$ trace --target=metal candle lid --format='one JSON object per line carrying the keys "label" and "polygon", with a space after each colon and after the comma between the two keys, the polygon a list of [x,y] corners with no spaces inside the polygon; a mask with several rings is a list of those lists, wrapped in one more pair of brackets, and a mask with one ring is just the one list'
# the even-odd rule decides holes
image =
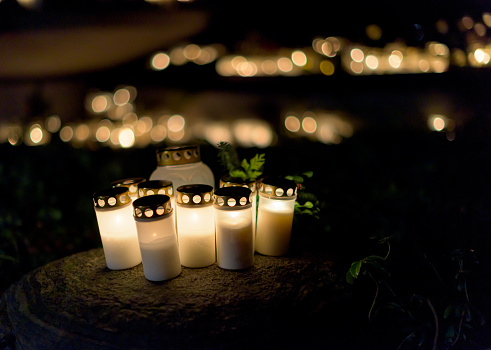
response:
{"label": "metal candle lid", "polygon": [[173,191],[172,182],[165,180],[148,180],[150,181],[145,181],[138,184],[138,193],[139,197],[149,196],[150,195],[166,195],[172,198],[174,194]]}
{"label": "metal candle lid", "polygon": [[113,187],[96,192],[93,196],[94,206],[99,209],[111,209],[124,206],[132,202],[129,193],[128,188],[124,187]]}
{"label": "metal candle lid", "polygon": [[205,206],[213,204],[213,187],[209,185],[201,184],[191,184],[189,185],[183,185],[178,187],[176,191],[177,195],[176,202],[181,205],[188,206]]}
{"label": "metal candle lid", "polygon": [[252,196],[252,191],[248,188],[234,186],[230,187],[223,187],[215,190],[214,195],[214,203],[215,207],[222,209],[235,209],[250,208],[252,205],[251,194]]}
{"label": "metal candle lid", "polygon": [[189,145],[185,146],[179,146],[166,148],[157,150],[157,162],[158,166],[179,165],[193,163],[201,161],[200,152],[199,146],[195,145]]}
{"label": "metal candle lid", "polygon": [[138,194],[138,184],[147,180],[144,178],[136,177],[134,178],[130,178],[118,180],[112,182],[113,187],[127,187],[129,190],[130,196],[137,196]]}
{"label": "metal candle lid", "polygon": [[136,199],[133,203],[133,212],[135,219],[142,220],[147,220],[154,219],[167,216],[172,213],[173,209],[171,205],[170,197],[166,195],[158,195],[151,195],[143,197]]}
{"label": "metal candle lid", "polygon": [[235,177],[224,175],[220,180],[220,188],[225,187],[233,187],[237,186],[241,187],[248,188],[253,192],[257,191],[256,190],[256,182],[257,181],[248,179],[249,180],[243,180],[243,179],[239,177]]}
{"label": "metal candle lid", "polygon": [[295,182],[284,178],[276,177],[267,177],[262,179],[259,185],[259,194],[264,197],[268,198],[279,199],[289,199],[296,198],[297,192],[297,187]]}

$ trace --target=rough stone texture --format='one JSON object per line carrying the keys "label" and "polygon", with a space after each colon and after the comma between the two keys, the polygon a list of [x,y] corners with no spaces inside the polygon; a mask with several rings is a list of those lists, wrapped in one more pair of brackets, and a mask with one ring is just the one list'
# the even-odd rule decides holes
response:
{"label": "rough stone texture", "polygon": [[329,313],[329,308],[346,294],[342,280],[334,271],[332,261],[320,255],[304,253],[300,256],[278,257],[255,256],[255,266],[244,271],[229,271],[221,269],[216,265],[200,269],[183,268],[181,275],[169,281],[154,283],[145,279],[141,264],[132,269],[117,271],[107,270],[102,249],[94,249],[59,260],[37,269],[26,275],[6,292],[3,303],[10,322],[4,329],[11,327],[18,349],[150,349],[154,348],[181,349],[236,348],[293,347],[296,342],[303,343],[303,331],[309,327],[308,320],[321,313]]}

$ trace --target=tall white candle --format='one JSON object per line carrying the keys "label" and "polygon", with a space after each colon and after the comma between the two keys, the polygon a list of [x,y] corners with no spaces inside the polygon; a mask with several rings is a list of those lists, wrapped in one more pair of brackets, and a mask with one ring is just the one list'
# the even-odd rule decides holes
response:
{"label": "tall white candle", "polygon": [[137,265],[141,262],[141,255],[138,242],[138,238],[135,223],[133,219],[131,201],[126,187],[113,188],[94,193],[95,211],[107,266],[110,269],[117,270],[130,268]]}
{"label": "tall white candle", "polygon": [[172,210],[170,198],[166,195],[153,195],[141,197],[133,202],[135,223],[137,227],[139,243],[142,257],[142,261],[145,278],[151,281],[161,281],[173,278],[177,276],[181,273],[181,266],[175,230],[175,225],[172,219]]}
{"label": "tall white candle", "polygon": [[247,188],[232,186],[230,187],[223,187],[215,190],[215,197],[214,202],[216,225],[217,263],[219,267],[231,270],[235,270],[248,268],[253,265],[254,261],[253,234],[251,202],[251,190]]}
{"label": "tall white candle", "polygon": [[206,185],[184,185],[177,188],[177,221],[179,252],[182,266],[194,268],[205,267],[213,264],[216,260],[215,237],[215,222],[212,201],[212,197],[213,187]]}
{"label": "tall white candle", "polygon": [[280,256],[288,253],[290,245],[291,233],[296,195],[296,184],[292,181],[281,179],[265,179],[261,185],[259,193],[259,199],[255,250],[260,254],[274,256]]}

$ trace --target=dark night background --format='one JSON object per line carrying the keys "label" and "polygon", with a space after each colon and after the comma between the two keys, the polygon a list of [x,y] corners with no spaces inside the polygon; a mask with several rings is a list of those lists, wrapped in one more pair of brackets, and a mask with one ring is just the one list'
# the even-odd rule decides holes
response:
{"label": "dark night background", "polygon": [[[333,76],[312,75],[247,79],[217,76],[213,65],[172,67],[156,74],[144,65],[151,53],[185,41],[200,43],[222,43],[229,52],[252,52],[309,46],[314,36],[338,36],[376,48],[397,40],[422,48],[427,41],[442,41],[450,48],[466,49],[466,34],[456,27],[464,14],[478,20],[491,6],[487,1],[341,2],[322,5],[313,1],[275,4],[253,1],[241,3],[197,1],[159,6],[141,1],[39,1],[36,8],[27,10],[12,0],[0,1],[0,67],[8,60],[10,69],[0,68],[0,122],[26,124],[38,117],[60,112],[65,123],[87,118],[83,100],[90,89],[112,90],[123,83],[137,87],[140,108],[166,103],[177,109],[189,104],[206,107],[223,121],[220,109],[253,112],[276,130],[276,142],[267,148],[237,147],[240,158],[250,158],[257,153],[266,153],[265,173],[291,175],[313,170],[313,177],[304,182],[305,190],[319,199],[320,219],[302,215],[294,220],[294,249],[321,249],[335,261],[343,275],[354,261],[370,256],[387,254],[387,244],[378,242],[388,236],[392,248],[381,275],[390,272],[390,278],[381,283],[377,311],[371,322],[366,319],[377,287],[368,275],[360,276],[349,289],[348,301],[340,306],[338,327],[341,335],[352,338],[350,344],[396,349],[401,342],[404,349],[433,348],[434,320],[426,304],[430,299],[440,322],[438,349],[486,349],[491,347],[490,253],[491,249],[491,72],[488,67],[451,66],[446,73],[351,76],[339,68]],[[91,195],[120,178],[150,176],[156,165],[155,151],[159,145],[127,149],[73,147],[53,135],[50,143],[38,147],[0,143],[0,294],[26,273],[53,260],[101,246]],[[136,27],[145,22],[154,27],[159,40],[150,41],[147,52],[133,42],[127,42],[128,57],[109,57],[110,64],[95,60],[97,46],[87,46],[84,56],[76,58],[85,64],[64,71],[48,60],[35,65],[34,51],[45,52],[44,47],[33,48],[43,30],[67,31],[99,27],[110,32],[123,18]],[[336,110],[350,115],[356,132],[338,144],[326,144],[304,137],[291,138],[282,126],[283,111],[294,108]],[[455,121],[455,130],[438,132],[429,130],[426,123],[429,111],[444,113]],[[215,146],[199,138],[203,161],[211,167],[217,179],[223,172]],[[380,41],[367,38],[364,27],[376,23],[384,30]],[[435,21],[444,18],[451,26],[446,36],[435,30]],[[190,12],[203,16],[203,24],[185,21]],[[171,23],[178,12],[184,15],[182,23]],[[24,56],[11,58],[10,50]],[[160,23],[154,19],[160,15],[166,20]],[[18,34],[23,41],[11,41]],[[69,45],[62,41],[54,45]]]}

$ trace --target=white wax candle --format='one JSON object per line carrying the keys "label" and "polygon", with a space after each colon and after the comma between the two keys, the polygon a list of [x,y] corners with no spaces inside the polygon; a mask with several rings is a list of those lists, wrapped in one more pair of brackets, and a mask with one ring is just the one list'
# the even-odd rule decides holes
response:
{"label": "white wax candle", "polygon": [[259,204],[259,208],[257,221],[256,242],[256,251],[261,254],[275,256],[285,255],[288,252],[290,243],[294,204],[295,200],[285,200],[271,199],[260,197]]}
{"label": "white wax candle", "polygon": [[[216,210],[217,217],[216,218],[217,223],[216,230],[217,258],[217,263],[219,267],[232,270],[248,268],[254,264],[253,231],[251,213],[251,208],[241,210],[238,212],[232,212],[228,210]],[[249,218],[241,213],[243,211],[249,214]]]}
{"label": "white wax candle", "polygon": [[211,265],[216,262],[215,255],[215,223],[213,209],[213,205],[188,207],[177,204],[177,221],[179,252],[182,266],[194,268],[205,267]]}
{"label": "white wax candle", "polygon": [[102,243],[107,267],[114,270],[126,269],[138,265],[141,261],[141,256],[135,222],[134,223],[132,207],[129,204],[125,206],[109,210],[102,210],[95,208]]}
{"label": "white wax candle", "polygon": [[175,235],[170,235],[148,242],[140,242],[141,255],[145,278],[151,281],[161,281],[173,278],[177,276],[181,273],[181,266],[178,248]]}

